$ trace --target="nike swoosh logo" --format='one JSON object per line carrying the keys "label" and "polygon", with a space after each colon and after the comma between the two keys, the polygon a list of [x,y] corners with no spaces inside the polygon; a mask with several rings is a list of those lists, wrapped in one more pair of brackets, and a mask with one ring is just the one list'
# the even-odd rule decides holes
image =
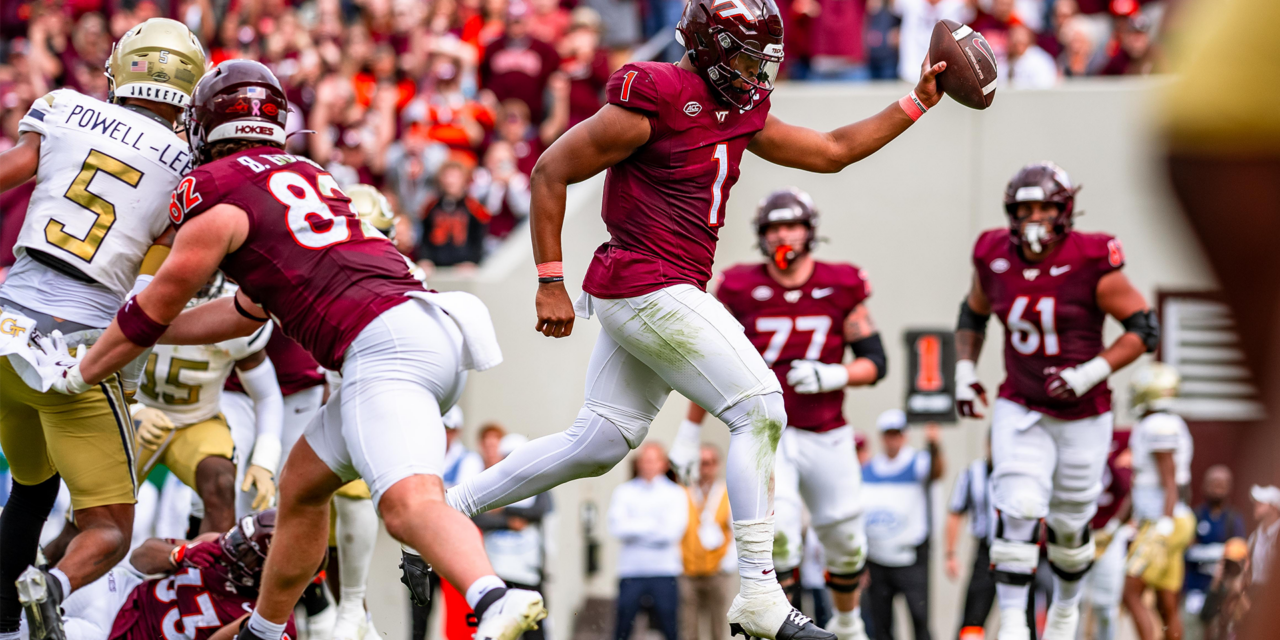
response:
{"label": "nike swoosh logo", "polygon": [[1049,271],[1051,276],[1057,276],[1070,270],[1072,265],[1066,265],[1064,266],[1057,266],[1051,267]]}
{"label": "nike swoosh logo", "polygon": [[762,574],[767,575],[773,572],[773,569],[763,570]]}
{"label": "nike swoosh logo", "polygon": [[820,299],[828,296],[834,293],[834,287],[828,287],[826,288],[814,289],[812,292],[812,297],[815,299]]}

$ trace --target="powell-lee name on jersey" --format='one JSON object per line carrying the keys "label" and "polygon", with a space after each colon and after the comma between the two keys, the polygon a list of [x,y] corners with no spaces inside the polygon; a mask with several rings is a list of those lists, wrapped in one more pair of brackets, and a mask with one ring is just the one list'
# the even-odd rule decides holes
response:
{"label": "powell-lee name on jersey", "polygon": [[157,162],[166,166],[179,173],[185,173],[190,170],[190,157],[189,149],[167,142],[152,144],[154,138],[128,124],[124,121],[80,104],[76,104],[71,109],[64,123],[114,140],[145,154],[150,153]]}

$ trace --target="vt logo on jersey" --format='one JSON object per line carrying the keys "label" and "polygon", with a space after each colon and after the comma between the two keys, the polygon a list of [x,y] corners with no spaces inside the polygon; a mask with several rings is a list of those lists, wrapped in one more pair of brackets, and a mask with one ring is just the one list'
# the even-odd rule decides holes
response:
{"label": "vt logo on jersey", "polygon": [[716,111],[715,114],[717,119],[719,123],[723,123],[728,114],[727,110],[722,111]]}
{"label": "vt logo on jersey", "polygon": [[1032,281],[1037,278],[1040,273],[1040,269],[1024,269],[1023,272],[1024,278],[1029,281]]}
{"label": "vt logo on jersey", "polygon": [[754,18],[753,14],[746,7],[741,0],[724,0],[713,5],[713,9],[720,18],[729,18],[735,16],[741,16],[749,20]]}
{"label": "vt logo on jersey", "polygon": [[801,290],[790,290],[784,292],[783,296],[786,301],[790,303],[794,303],[798,301],[801,297],[803,293]]}

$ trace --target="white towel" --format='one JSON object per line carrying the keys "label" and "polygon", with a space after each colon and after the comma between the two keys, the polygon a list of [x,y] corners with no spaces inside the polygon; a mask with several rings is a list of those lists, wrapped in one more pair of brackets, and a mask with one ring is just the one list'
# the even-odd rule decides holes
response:
{"label": "white towel", "polygon": [[488,309],[480,299],[469,293],[457,291],[451,292],[423,292],[409,292],[405,295],[422,300],[444,311],[456,324],[464,339],[462,370],[470,370],[483,371],[498,365],[503,361],[501,351]]}
{"label": "white towel", "polygon": [[38,361],[30,345],[30,340],[36,325],[36,320],[8,311],[0,313],[0,356],[7,356],[12,366],[26,384],[32,388],[43,392],[50,388],[52,381],[45,381],[39,371]]}

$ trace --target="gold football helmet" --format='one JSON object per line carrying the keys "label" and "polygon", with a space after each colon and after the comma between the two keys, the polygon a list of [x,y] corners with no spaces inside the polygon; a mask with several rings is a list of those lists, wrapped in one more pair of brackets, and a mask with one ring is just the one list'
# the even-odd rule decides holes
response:
{"label": "gold football helmet", "polygon": [[1171,408],[1173,399],[1179,395],[1181,379],[1176,369],[1169,365],[1158,362],[1150,362],[1135,372],[1130,382],[1130,402],[1135,412],[1139,415],[1154,411],[1163,411]]}
{"label": "gold football helmet", "polygon": [[106,74],[109,80],[109,100],[115,104],[126,98],[136,98],[166,103],[182,107],[189,103],[197,83],[205,72],[205,55],[199,40],[182,22],[164,18],[152,18],[132,28],[114,44],[107,62]]}
{"label": "gold football helmet", "polygon": [[395,239],[395,214],[392,210],[386,197],[374,187],[366,184],[359,184],[346,189],[346,193],[351,200],[351,208],[363,223],[373,228],[389,239]]}

